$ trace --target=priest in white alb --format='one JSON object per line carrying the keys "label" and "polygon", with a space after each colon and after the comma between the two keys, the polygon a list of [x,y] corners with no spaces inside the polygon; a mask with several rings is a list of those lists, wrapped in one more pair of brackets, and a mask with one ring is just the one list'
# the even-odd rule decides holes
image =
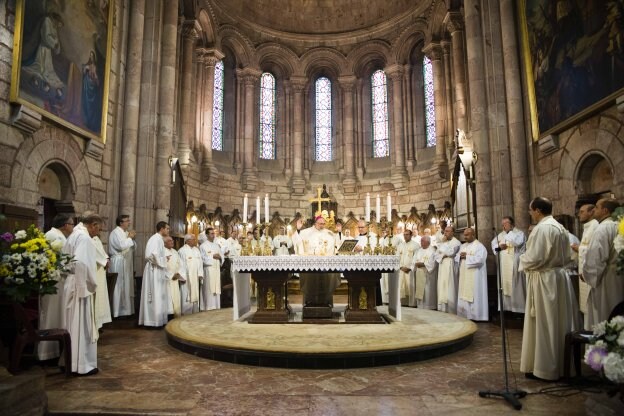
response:
{"label": "priest in white alb", "polygon": [[397,254],[399,257],[399,296],[402,305],[407,305],[409,302],[410,289],[413,284],[413,273],[416,254],[420,248],[419,244],[412,240],[412,230],[405,230],[403,234],[404,236],[404,243],[399,246],[397,250]]}
{"label": "priest in white alb", "polygon": [[421,245],[421,249],[417,251],[415,258],[414,279],[413,290],[410,291],[410,300],[409,306],[416,306],[423,309],[436,310],[438,305],[437,302],[437,286],[438,264],[435,259],[435,250],[431,245],[431,236],[422,236],[420,241]]}
{"label": "priest in white alb", "polygon": [[587,301],[591,287],[583,280],[583,270],[588,248],[594,232],[599,223],[594,217],[595,204],[584,204],[579,208],[578,217],[579,221],[583,227],[583,232],[580,244],[571,244],[571,249],[578,253],[579,292],[579,307],[580,311],[583,315],[583,325],[584,329],[589,330],[593,329],[589,326],[588,316]]}
{"label": "priest in white alb", "polygon": [[487,255],[487,250],[485,246],[477,240],[474,229],[470,228],[465,228],[464,233],[465,242],[461,245],[459,250],[455,257],[455,261],[458,268],[459,286],[458,291],[457,315],[476,321],[489,321],[487,282],[487,269],[486,265]]}
{"label": "priest in white alb", "polygon": [[82,219],[82,225],[76,226],[63,248],[63,252],[73,257],[71,269],[65,281],[63,298],[64,302],[64,327],[71,335],[72,363],[63,363],[71,366],[72,371],[82,375],[90,375],[98,373],[97,362],[97,349],[98,331],[95,320],[94,297],[97,288],[96,265],[96,251],[92,238],[98,235],[103,224],[102,218],[95,214],[89,214]]}
{"label": "priest in white alb", "polygon": [[175,318],[181,317],[181,302],[180,285],[181,277],[180,273],[181,263],[178,253],[174,248],[174,242],[171,236],[164,237],[165,252],[167,260],[167,277],[169,280],[170,307],[168,312],[173,314]]}
{"label": "priest in white alb", "polygon": [[131,221],[129,216],[122,214],[117,217],[116,221],[117,227],[110,233],[108,243],[110,259],[110,264],[109,269],[111,273],[117,273],[117,278],[115,288],[113,294],[113,310],[112,312],[114,317],[131,315],[134,314],[134,265],[135,231],[129,229]]}
{"label": "priest in white alb", "polygon": [[520,255],[524,252],[525,236],[523,232],[515,227],[514,218],[507,216],[502,219],[503,231],[496,236],[491,243],[492,250],[495,255],[499,256],[501,279],[503,288],[503,310],[519,313],[524,313],[526,301],[526,279],[523,273],[518,271],[519,261]]}
{"label": "priest in white alb", "polygon": [[93,239],[96,250],[96,265],[97,289],[95,295],[95,317],[98,330],[106,323],[112,322],[111,314],[108,291],[107,276],[107,266],[109,263],[109,258],[99,237],[95,236]]}
{"label": "priest in white alb", "polygon": [[138,324],[146,326],[157,327],[165,325],[168,320],[168,315],[170,308],[169,285],[169,280],[167,276],[167,257],[164,244],[164,237],[168,237],[170,227],[165,221],[159,221],[156,226],[156,233],[151,236],[147,243],[145,251],[145,257],[146,263],[143,274],[142,282],[141,299]]}
{"label": "priest in white alb", "polygon": [[361,253],[366,249],[367,244],[370,246],[371,252],[374,250],[377,244],[378,240],[377,236],[374,232],[370,231],[368,226],[365,221],[361,220],[358,223],[358,235],[355,237],[358,241],[354,249],[355,253]]}
{"label": "priest in white alb", "polygon": [[199,248],[203,262],[204,272],[204,276],[201,294],[200,306],[200,310],[209,310],[220,309],[221,281],[221,266],[223,262],[225,254],[222,247],[216,241],[215,229],[209,227],[206,231],[207,240],[201,244]]}
{"label": "priest in white alb", "polygon": [[180,282],[181,302],[182,314],[185,315],[199,312],[200,292],[201,291],[200,284],[204,276],[204,269],[200,251],[197,246],[197,237],[193,234],[186,234],[184,238],[185,244],[178,252],[180,259],[180,274],[182,278]]}
{"label": "priest in white alb", "polygon": [[286,233],[286,229],[282,226],[281,233],[273,238],[274,254],[275,256],[282,255],[290,255],[289,251],[292,247],[292,240]]}
{"label": "priest in white alb", "polygon": [[454,259],[461,245],[460,241],[454,237],[454,226],[447,226],[441,239],[437,241],[436,260],[438,264],[438,287],[437,291],[438,297],[438,310],[455,314],[457,310],[458,282]]}

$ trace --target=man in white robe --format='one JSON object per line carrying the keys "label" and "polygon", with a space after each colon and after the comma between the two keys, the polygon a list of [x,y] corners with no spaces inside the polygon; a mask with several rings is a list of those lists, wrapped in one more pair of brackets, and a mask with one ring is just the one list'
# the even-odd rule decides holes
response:
{"label": "man in white robe", "polygon": [[138,324],[146,326],[157,327],[164,326],[167,322],[170,302],[169,287],[169,280],[167,276],[167,256],[165,252],[164,240],[169,234],[170,227],[165,221],[159,221],[156,226],[157,232],[151,236],[147,243],[145,251],[145,258],[146,262],[143,273],[142,282],[141,299]]}
{"label": "man in white robe", "polygon": [[454,226],[447,226],[444,231],[441,241],[437,241],[436,260],[438,264],[438,287],[437,291],[438,297],[438,310],[455,314],[457,310],[458,282],[454,259],[461,245],[460,241],[454,237]]}
{"label": "man in white robe", "polygon": [[416,254],[420,248],[419,244],[412,240],[412,230],[404,230],[404,243],[399,246],[397,252],[399,256],[399,295],[402,305],[407,305],[409,302],[409,296],[413,282],[413,273]]}
{"label": "man in white robe", "polygon": [[336,253],[339,250],[345,240],[349,238],[345,234],[342,230],[343,226],[342,222],[338,221],[337,221],[335,225],[336,232],[334,232],[335,245]]}
{"label": "man in white robe", "polygon": [[377,244],[377,235],[373,232],[369,232],[369,229],[365,221],[361,220],[358,223],[358,236],[356,236],[358,242],[353,250],[357,253],[363,253],[368,243],[370,245],[371,255]]}
{"label": "man in white robe", "polygon": [[71,365],[72,372],[84,375],[90,375],[98,373],[97,362],[97,349],[98,331],[96,326],[94,308],[94,294],[97,288],[96,267],[96,255],[95,246],[92,238],[98,235],[103,225],[103,219],[95,214],[91,214],[82,219],[82,225],[76,226],[63,248],[63,252],[73,257],[72,268],[65,281],[63,298],[64,302],[64,328],[71,334],[72,362],[64,365]]}
{"label": "man in white robe", "polygon": [[178,253],[174,248],[174,242],[171,236],[164,237],[165,253],[167,260],[167,277],[169,280],[170,290],[169,292],[171,304],[168,312],[173,314],[175,318],[181,317],[181,305],[180,282],[182,278],[180,274],[181,262]]}
{"label": "man in white robe", "polygon": [[274,251],[274,255],[279,256],[289,255],[290,254],[289,250],[293,247],[292,240],[288,235],[287,237],[285,228],[282,227],[281,234],[274,237],[273,240]]}
{"label": "man in white robe", "polygon": [[200,251],[197,245],[197,239],[194,234],[188,234],[184,236],[185,244],[178,252],[180,259],[180,275],[182,276],[180,289],[181,295],[181,300],[182,314],[185,315],[199,312],[200,292],[201,291],[200,284],[204,277],[204,273],[203,264]]}
{"label": "man in white robe", "polygon": [[487,283],[487,268],[486,264],[487,256],[487,248],[480,242],[476,238],[474,229],[470,228],[465,228],[464,233],[465,243],[461,245],[458,253],[456,254],[455,259],[458,269],[459,281],[457,311],[457,315],[476,321],[489,321]]}
{"label": "man in white robe", "polygon": [[515,227],[514,218],[507,216],[502,219],[503,231],[493,238],[491,245],[493,253],[499,257],[501,278],[503,291],[503,310],[519,313],[524,313],[526,301],[526,286],[524,273],[518,271],[519,261],[520,255],[524,252],[525,240],[525,236],[523,232]]}
{"label": "man in white robe", "polygon": [[607,319],[616,305],[624,300],[624,277],[617,274],[616,265],[618,254],[614,247],[614,241],[618,233],[618,224],[610,217],[619,205],[615,200],[605,198],[598,201],[594,211],[594,217],[599,223],[594,232],[588,247],[582,273],[583,278],[590,287],[589,295],[587,301],[587,327],[591,328],[595,325]]}
{"label": "man in white robe", "polygon": [[117,227],[110,233],[108,243],[109,253],[111,261],[109,269],[111,273],[117,273],[117,278],[115,288],[113,294],[113,317],[134,315],[134,265],[135,231],[129,229],[131,223],[130,216],[121,214],[117,217],[116,221]]}
{"label": "man in white robe", "polygon": [[595,207],[593,204],[585,204],[580,207],[578,214],[578,218],[583,227],[583,231],[580,244],[571,244],[571,247],[578,255],[579,289],[579,307],[580,311],[583,315],[584,329],[591,330],[588,319],[587,299],[590,291],[590,287],[583,279],[582,271],[584,266],[586,256],[588,247],[594,232],[598,225],[599,224],[597,220],[593,218]]}
{"label": "man in white robe", "polygon": [[201,311],[208,310],[220,309],[221,281],[221,267],[224,257],[223,249],[217,244],[214,228],[209,228],[206,230],[207,240],[201,244],[199,248],[204,268],[204,276],[201,294],[200,307]]}
{"label": "man in white robe", "polygon": [[520,370],[529,376],[548,380],[556,380],[565,374],[563,364],[564,358],[565,336],[575,328],[574,318],[578,312],[578,306],[569,291],[565,266],[570,260],[571,252],[567,230],[552,217],[552,204],[547,198],[539,197],[531,201],[529,211],[532,221],[537,223],[529,236],[526,246],[526,252],[520,256],[520,271],[524,271],[527,278],[527,301],[525,309]]}
{"label": "man in white robe", "polygon": [[239,233],[237,229],[238,228],[234,228],[231,233],[228,239],[226,240],[229,251],[226,257],[229,258],[239,256],[242,248],[241,242],[240,244],[239,239]]}
{"label": "man in white robe", "polygon": [[[40,297],[39,316],[39,329],[46,329],[61,328],[63,323],[63,290],[65,277],[63,274],[55,286],[57,290],[55,294],[49,294]],[[74,228],[74,220],[68,214],[58,214],[53,218],[52,227],[44,236],[54,251],[60,251],[63,247],[67,238],[72,232]],[[37,347],[37,355],[39,360],[46,360],[58,357],[60,356],[59,343],[55,341],[45,341],[39,343]]]}
{"label": "man in white robe", "polygon": [[215,233],[215,237],[214,241],[220,246],[225,257],[227,257],[229,253],[229,249],[228,240],[223,237],[219,228],[214,229]]}
{"label": "man in white robe", "polygon": [[414,279],[413,290],[410,291],[410,295],[409,306],[416,306],[423,309],[437,310],[437,284],[438,264],[435,259],[435,254],[436,250],[431,246],[431,236],[422,236],[420,241],[421,243],[421,249],[417,251],[415,258]]}
{"label": "man in white robe", "polygon": [[112,322],[110,306],[106,273],[107,267],[109,263],[109,258],[99,237],[95,236],[93,238],[96,251],[96,260],[97,270],[96,268],[97,287],[95,295],[95,318],[98,330],[102,327],[104,323]]}

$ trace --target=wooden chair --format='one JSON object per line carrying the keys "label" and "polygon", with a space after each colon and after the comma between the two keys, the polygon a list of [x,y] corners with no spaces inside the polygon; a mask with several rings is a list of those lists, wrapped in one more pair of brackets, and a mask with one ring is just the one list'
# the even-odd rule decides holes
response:
{"label": "wooden chair", "polygon": [[[582,345],[589,343],[594,331],[580,330],[578,331],[574,331],[566,334],[565,340],[564,361],[564,378],[569,379],[570,377],[570,362],[572,359],[577,377],[581,375],[581,355]],[[612,311],[608,318],[609,321],[616,316],[620,315],[624,315],[624,302],[620,302]]]}
{"label": "wooden chair", "polygon": [[19,371],[19,365],[24,348],[26,345],[35,343],[41,341],[58,341],[64,355],[65,365],[65,374],[68,378],[71,374],[72,361],[71,344],[71,338],[69,332],[64,329],[50,329],[38,330],[34,328],[32,322],[23,306],[17,303],[13,303],[13,311],[17,326],[17,332],[12,351],[9,371],[14,374]]}

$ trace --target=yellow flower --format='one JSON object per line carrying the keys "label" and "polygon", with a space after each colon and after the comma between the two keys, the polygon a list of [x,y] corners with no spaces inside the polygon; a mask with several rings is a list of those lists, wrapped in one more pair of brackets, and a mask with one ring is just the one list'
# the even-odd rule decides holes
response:
{"label": "yellow flower", "polygon": [[13,244],[10,246],[11,250],[16,250],[19,246],[20,245],[16,243],[14,244]]}
{"label": "yellow flower", "polygon": [[624,218],[622,218],[619,223],[618,230],[620,235],[624,236]]}

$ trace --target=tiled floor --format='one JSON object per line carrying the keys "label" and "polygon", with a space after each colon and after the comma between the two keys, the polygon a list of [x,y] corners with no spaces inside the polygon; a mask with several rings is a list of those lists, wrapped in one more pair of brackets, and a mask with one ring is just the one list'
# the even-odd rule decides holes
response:
{"label": "tiled floor", "polygon": [[[472,346],[457,353],[436,359],[395,366],[345,370],[300,370],[253,367],[206,360],[176,350],[167,344],[164,331],[135,328],[132,321],[117,321],[107,326],[98,343],[98,365],[101,372],[95,376],[66,379],[53,368],[47,368],[46,388],[51,414],[70,414],[245,415],[443,415],[452,414],[489,416],[515,414],[514,410],[501,399],[479,397],[478,391],[504,388],[500,329],[492,324],[480,323]],[[624,414],[624,405],[615,398],[610,398],[598,388],[593,392],[573,390],[561,384],[527,380],[518,371],[520,352],[521,330],[509,330],[509,342],[512,360],[510,384],[527,391],[529,395],[521,400],[524,414],[553,415],[613,415]],[[560,390],[545,394],[544,389],[559,389]],[[586,374],[591,375],[591,369],[585,368]]]}

